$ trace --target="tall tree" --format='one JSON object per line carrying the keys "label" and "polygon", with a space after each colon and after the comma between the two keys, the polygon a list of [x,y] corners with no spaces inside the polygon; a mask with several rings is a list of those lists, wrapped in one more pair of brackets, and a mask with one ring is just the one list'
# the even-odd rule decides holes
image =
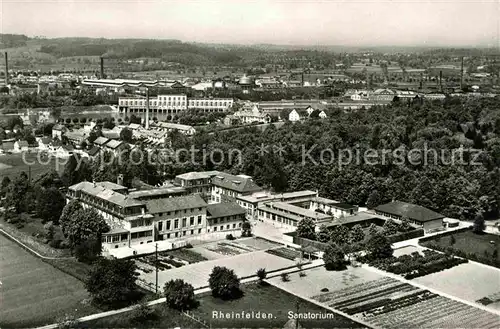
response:
{"label": "tall tree", "polygon": [[49,222],[58,223],[64,207],[65,207],[66,203],[65,199],[63,195],[56,187],[51,187],[46,189],[44,188],[41,189],[41,193],[37,193],[37,198],[36,202],[37,208],[37,212],[38,216],[42,219],[42,223]]}
{"label": "tall tree", "polygon": [[484,217],[481,215],[483,214],[478,213],[475,218],[474,220],[473,227],[473,232],[477,234],[479,234],[483,233],[486,227],[485,224]]}
{"label": "tall tree", "polygon": [[369,238],[367,242],[367,250],[370,254],[372,258],[377,259],[386,258],[392,256],[393,252],[391,245],[385,236],[381,234],[377,233]]}
{"label": "tall tree", "polygon": [[323,260],[325,265],[325,267],[328,271],[333,270],[341,270],[346,268],[345,254],[339,247],[339,246],[331,242],[326,249],[323,256]]}
{"label": "tall tree", "polygon": [[109,228],[104,219],[94,208],[85,208],[77,211],[73,215],[65,231],[68,237],[70,244],[73,248],[78,245],[91,238],[97,236],[100,242],[101,234],[107,232]]}
{"label": "tall tree", "polygon": [[308,218],[304,218],[299,221],[296,232],[298,237],[314,240],[316,238],[315,225],[314,221]]}
{"label": "tall tree", "polygon": [[108,307],[117,307],[126,305],[137,299],[138,295],[137,288],[135,282],[137,278],[135,262],[130,260],[114,259],[110,259],[100,258],[93,266],[90,271],[88,278],[85,283],[86,289],[90,294],[94,302],[100,305]]}
{"label": "tall tree", "polygon": [[181,279],[174,279],[176,280],[171,280],[165,283],[164,288],[164,294],[166,298],[166,302],[169,307],[175,309],[183,311],[190,309],[196,305],[194,290],[193,286]]}
{"label": "tall tree", "polygon": [[83,208],[79,201],[75,200],[71,200],[70,202],[65,205],[62,211],[59,221],[62,230],[64,235],[67,236],[67,232],[71,224],[74,214],[83,209]]}
{"label": "tall tree", "polygon": [[356,225],[350,230],[349,235],[349,242],[352,244],[356,243],[361,242],[364,240],[365,236],[364,232],[361,226],[359,225],[360,224]]}
{"label": "tall tree", "polygon": [[240,281],[232,269],[229,269],[225,267],[216,266],[213,269],[209,277],[209,285],[212,292],[212,296],[223,299],[231,299],[239,297],[241,294],[240,285]]}

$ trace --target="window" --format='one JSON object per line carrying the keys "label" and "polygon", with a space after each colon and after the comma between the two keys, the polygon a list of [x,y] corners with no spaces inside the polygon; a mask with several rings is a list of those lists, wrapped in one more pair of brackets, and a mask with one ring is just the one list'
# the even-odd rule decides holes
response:
{"label": "window", "polygon": [[188,219],[184,218],[182,220],[182,227],[186,227],[187,225],[187,220]]}
{"label": "window", "polygon": [[198,234],[201,234],[202,230],[203,229],[198,229]]}
{"label": "window", "polygon": [[194,216],[190,217],[190,226],[193,226],[194,224]]}
{"label": "window", "polygon": [[178,235],[178,232],[175,232],[175,236],[177,239]]}
{"label": "window", "polygon": [[230,224],[227,224],[226,227],[226,229],[230,229]]}
{"label": "window", "polygon": [[150,226],[151,224],[151,219],[147,219],[144,221],[144,225],[146,226]]}
{"label": "window", "polygon": [[191,230],[190,234],[193,235],[194,235],[194,230]]}
{"label": "window", "polygon": [[131,239],[137,239],[138,235],[136,232],[135,233],[131,233]]}
{"label": "window", "polygon": [[169,220],[167,221],[166,222],[166,230],[170,230],[171,226],[171,221]]}
{"label": "window", "polygon": [[126,234],[122,234],[121,237],[121,241],[125,241],[128,240],[128,234],[124,233]]}
{"label": "window", "polygon": [[183,231],[183,236],[187,235],[186,234],[186,231]]}
{"label": "window", "polygon": [[180,220],[176,219],[174,221],[174,229],[178,229],[179,225],[179,221]]}
{"label": "window", "polygon": [[198,224],[199,226],[202,222],[202,217],[200,214],[198,217]]}
{"label": "window", "polygon": [[161,231],[163,230],[163,223],[164,222],[160,221],[158,223],[158,230]]}
{"label": "window", "polygon": [[224,226],[222,224],[220,227],[221,232],[223,229],[224,231]]}
{"label": "window", "polygon": [[217,227],[214,227],[214,232],[217,231]]}
{"label": "window", "polygon": [[167,235],[167,239],[169,239],[171,235],[170,233],[167,233],[166,237]]}
{"label": "window", "polygon": [[233,223],[233,229],[236,228],[236,223]]}

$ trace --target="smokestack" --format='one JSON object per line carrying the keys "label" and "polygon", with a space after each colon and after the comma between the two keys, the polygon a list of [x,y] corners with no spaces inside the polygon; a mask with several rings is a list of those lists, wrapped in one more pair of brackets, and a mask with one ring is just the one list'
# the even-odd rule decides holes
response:
{"label": "smokestack", "polygon": [[464,65],[464,57],[462,57],[461,60],[461,66],[460,83],[460,89],[463,89],[463,81]]}
{"label": "smokestack", "polygon": [[100,71],[101,79],[104,79],[105,78],[104,71],[104,58],[102,57],[100,57]]}
{"label": "smokestack", "polygon": [[304,85],[304,72],[302,72],[301,77],[301,81],[303,87]]}
{"label": "smokestack", "polygon": [[149,90],[150,89],[146,88],[146,108],[145,125],[145,129],[149,129],[149,96]]}
{"label": "smokestack", "polygon": [[6,52],[4,53],[5,57],[5,84],[8,85],[9,81],[9,75],[8,71],[9,73],[8,64],[8,53]]}
{"label": "smokestack", "polygon": [[440,70],[439,78],[439,82],[440,92],[443,92],[442,79],[442,70]]}

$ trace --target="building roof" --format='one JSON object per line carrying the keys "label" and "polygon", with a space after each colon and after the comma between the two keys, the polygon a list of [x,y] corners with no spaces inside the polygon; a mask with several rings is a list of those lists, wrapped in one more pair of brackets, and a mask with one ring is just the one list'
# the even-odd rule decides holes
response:
{"label": "building roof", "polygon": [[28,147],[29,145],[27,141],[23,140],[20,140],[16,142],[19,147]]}
{"label": "building roof", "polygon": [[150,213],[159,213],[168,212],[186,209],[207,207],[207,204],[199,194],[189,195],[176,197],[157,199],[149,200],[145,201],[147,208]]}
{"label": "building roof", "polygon": [[331,222],[324,224],[328,227],[355,223],[359,222],[363,222],[372,219],[383,219],[379,216],[371,213],[365,212],[360,212],[354,215],[338,218],[333,219]]}
{"label": "building roof", "polygon": [[182,179],[185,180],[191,180],[206,179],[210,179],[208,178],[212,177],[204,172],[190,172],[182,174],[176,176],[176,178]]}
{"label": "building roof", "polygon": [[207,215],[212,217],[213,218],[227,217],[228,216],[247,214],[245,209],[234,202],[224,202],[222,203],[211,204],[207,205]]}
{"label": "building roof", "polygon": [[129,128],[133,130],[139,129],[143,127],[139,124],[134,123],[130,123],[128,126],[128,128]]}
{"label": "building roof", "polygon": [[106,131],[104,131],[103,129],[102,134],[104,137],[104,138],[113,139],[120,139],[120,134],[119,132],[110,130]]}
{"label": "building roof", "polygon": [[425,222],[444,218],[444,216],[425,207],[409,203],[398,201],[394,201],[389,203],[381,205],[375,208],[375,210],[381,212],[403,217],[407,217],[413,220],[420,222]]}
{"label": "building roof", "polygon": [[194,129],[194,127],[187,125],[178,124],[166,122],[158,122],[158,123],[154,125],[167,129],[173,129],[187,131]]}
{"label": "building roof", "polygon": [[104,182],[99,183],[83,182],[79,183],[69,187],[70,190],[77,191],[81,191],[112,203],[124,208],[127,207],[139,206],[143,206],[145,204],[136,200],[125,195],[99,185]]}
{"label": "building roof", "polygon": [[228,174],[226,173],[220,172],[213,177],[212,178],[212,184],[216,186],[234,191],[241,193],[247,193],[260,191],[263,189],[255,184],[252,179]]}
{"label": "building roof", "polygon": [[161,197],[159,196],[164,196],[173,195],[181,193],[185,193],[186,191],[184,188],[180,187],[161,187],[159,188],[155,188],[142,190],[132,191],[134,192],[129,192],[129,196],[133,198],[138,199],[156,196]]}
{"label": "building roof", "polygon": [[99,186],[103,187],[107,189],[114,190],[114,191],[127,190],[127,187],[111,182],[107,181],[102,181],[104,182],[96,182],[96,185]]}
{"label": "building roof", "polygon": [[88,156],[94,156],[98,154],[100,150],[100,148],[96,146],[93,147],[89,150],[86,152],[90,155]]}
{"label": "building roof", "polygon": [[115,149],[121,146],[122,144],[123,146],[123,142],[121,141],[113,140],[109,140],[105,145],[105,147],[113,149]]}
{"label": "building roof", "polygon": [[300,216],[316,219],[320,220],[327,219],[331,218],[333,216],[331,216],[311,210],[296,206],[288,203],[282,202],[268,202],[270,203],[266,203],[266,205],[279,210],[295,214],[297,214]]}
{"label": "building roof", "polygon": [[325,198],[321,197],[317,197],[313,199],[318,203],[327,205],[340,209],[346,210],[353,209],[357,209],[358,207],[354,205],[346,204],[348,203],[343,203]]}
{"label": "building roof", "polygon": [[315,197],[317,192],[308,190],[303,191],[299,191],[291,192],[276,194],[272,194],[268,192],[257,192],[250,195],[240,196],[237,198],[240,200],[251,203],[261,202],[275,200],[282,200],[287,203],[287,199]]}
{"label": "building roof", "polygon": [[109,139],[104,137],[97,137],[99,138],[95,139],[93,143],[97,145],[103,146],[104,144],[108,143]]}

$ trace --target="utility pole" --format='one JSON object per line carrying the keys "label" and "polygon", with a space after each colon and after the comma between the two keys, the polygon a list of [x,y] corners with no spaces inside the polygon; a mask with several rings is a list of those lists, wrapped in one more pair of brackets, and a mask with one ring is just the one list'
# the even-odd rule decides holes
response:
{"label": "utility pole", "polygon": [[155,247],[155,272],[156,276],[155,289],[155,293],[158,294],[158,245],[156,242]]}

